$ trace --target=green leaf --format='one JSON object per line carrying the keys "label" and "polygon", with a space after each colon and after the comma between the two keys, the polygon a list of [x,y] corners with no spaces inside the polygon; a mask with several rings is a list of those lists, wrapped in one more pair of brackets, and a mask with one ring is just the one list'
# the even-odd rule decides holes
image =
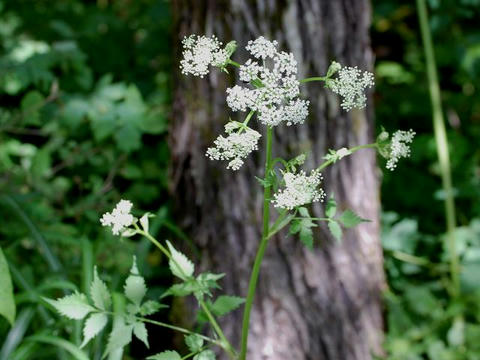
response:
{"label": "green leaf", "polygon": [[147,348],[149,348],[148,337],[148,333],[145,324],[142,322],[136,322],[133,327],[133,332],[136,337],[144,343]]}
{"label": "green leaf", "polygon": [[93,338],[99,333],[101,332],[106,325],[108,321],[107,315],[100,313],[95,313],[90,316],[85,323],[83,330],[84,339],[82,343],[81,348],[83,347]]}
{"label": "green leaf", "polygon": [[356,214],[351,210],[346,210],[346,211],[342,213],[338,220],[344,227],[349,228],[350,228],[359,224],[363,222],[369,222],[369,220],[361,218],[361,217]]}
{"label": "green leaf", "polygon": [[87,298],[83,293],[75,292],[74,294],[66,296],[62,298],[57,300],[53,300],[45,298],[42,298],[53,306],[60,314],[65,316],[71,319],[75,319],[77,320],[82,319],[91,312],[95,310],[93,307],[88,304]]}
{"label": "green leaf", "polygon": [[130,152],[138,149],[142,146],[141,139],[141,133],[138,127],[131,123],[127,123],[116,130],[114,134],[114,138],[116,142],[119,149],[126,152]]}
{"label": "green leaf", "polygon": [[220,287],[217,282],[217,281],[225,276],[225,274],[201,273],[194,281],[194,289],[195,287],[194,293],[197,298],[201,298],[204,294],[211,296],[210,289],[219,289]]}
{"label": "green leaf", "polygon": [[40,121],[39,112],[40,108],[44,105],[44,97],[39,91],[34,90],[29,92],[22,98],[21,103],[21,108],[24,116],[26,120],[26,124],[31,125],[40,125]]}
{"label": "green leaf", "polygon": [[152,214],[147,212],[141,217],[139,221],[144,231],[147,233],[149,232],[149,218],[155,216]]}
{"label": "green leaf", "polygon": [[4,316],[9,322],[13,326],[15,319],[16,312],[16,308],[14,298],[13,288],[7,261],[4,256],[2,249],[0,247],[0,311],[0,315]]}
{"label": "green leaf", "polygon": [[90,290],[90,294],[93,302],[96,307],[104,311],[108,311],[111,305],[111,296],[109,291],[105,283],[100,279],[98,275],[97,269],[95,266],[94,271],[94,278],[91,284]]}
{"label": "green leaf", "polygon": [[460,346],[464,344],[465,340],[465,324],[464,320],[460,317],[456,317],[453,323],[453,324],[447,333],[447,339],[450,346]]}
{"label": "green leaf", "polygon": [[214,352],[211,350],[205,350],[200,353],[194,356],[193,360],[215,360],[216,357],[215,356]]}
{"label": "green leaf", "polygon": [[328,222],[328,227],[331,233],[335,238],[337,241],[341,241],[342,237],[342,230],[338,222],[332,220]]}
{"label": "green leaf", "polygon": [[44,343],[51,345],[54,347],[63,349],[70,353],[75,360],[89,360],[88,356],[80,349],[72,343],[68,341],[55,336],[47,335],[33,335],[25,340],[37,342]]}
{"label": "green leaf", "polygon": [[196,334],[186,335],[185,337],[185,342],[190,351],[195,353],[199,351],[203,347],[204,341],[201,337]]}
{"label": "green leaf", "polygon": [[335,216],[337,209],[337,204],[333,192],[327,203],[325,213],[328,218],[332,218]]}
{"label": "green leaf", "polygon": [[141,316],[148,316],[158,312],[159,309],[169,307],[156,301],[149,300],[145,302],[144,302],[140,308],[139,312]]}
{"label": "green leaf", "polygon": [[151,356],[146,359],[150,360],[180,360],[182,359],[180,355],[175,351],[165,351],[152,356]]}
{"label": "green leaf", "polygon": [[313,250],[313,232],[311,228],[313,226],[306,226],[305,222],[306,221],[302,220],[301,225],[299,236],[300,240],[309,250]]}
{"label": "green leaf", "polygon": [[240,297],[222,295],[217,298],[213,304],[211,308],[214,314],[218,316],[222,316],[236,309],[245,302],[245,299]]}
{"label": "green leaf", "polygon": [[127,279],[124,288],[125,296],[135,304],[135,305],[140,306],[141,302],[143,299],[147,291],[147,289],[144,278],[140,275],[137,266],[136,259],[134,256],[132,267],[130,271],[130,275]]}
{"label": "green leaf", "polygon": [[124,347],[131,342],[132,338],[133,325],[126,325],[124,321],[117,321],[114,325],[109,337],[106,350],[103,356],[103,358],[115,351]]}
{"label": "green leaf", "polygon": [[289,230],[289,234],[293,235],[297,233],[301,230],[301,219],[296,219],[292,220]]}
{"label": "green leaf", "polygon": [[303,207],[299,207],[298,210],[302,218],[303,217],[310,218],[310,215],[307,208]]}
{"label": "green leaf", "polygon": [[172,285],[166,292],[162,294],[162,298],[170,295],[175,296],[181,297],[189,295],[193,293],[196,289],[195,282],[189,281],[190,282],[186,282]]}
{"label": "green leaf", "polygon": [[178,251],[173,247],[169,241],[166,242],[168,246],[172,257],[169,262],[170,269],[173,274],[174,275],[185,281],[186,280],[193,275],[194,271],[194,264],[183,254]]}

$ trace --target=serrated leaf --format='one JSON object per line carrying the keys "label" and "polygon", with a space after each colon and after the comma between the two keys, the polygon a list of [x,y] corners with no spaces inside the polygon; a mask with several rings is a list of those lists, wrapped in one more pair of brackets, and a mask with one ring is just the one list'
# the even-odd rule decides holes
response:
{"label": "serrated leaf", "polygon": [[335,199],[334,194],[332,194],[327,203],[325,213],[328,218],[332,218],[335,216],[337,209],[337,204]]}
{"label": "serrated leaf", "polygon": [[194,289],[194,293],[197,298],[201,298],[203,295],[207,295],[212,296],[210,289],[219,289],[220,287],[217,282],[219,279],[223,278],[225,274],[215,274],[206,272],[208,273],[200,273],[197,277],[193,282]]}
{"label": "serrated leaf", "polygon": [[211,309],[216,316],[222,316],[236,309],[245,302],[245,299],[240,297],[222,295],[217,298],[213,304]]}
{"label": "serrated leaf", "polygon": [[53,300],[45,298],[43,299],[54,307],[61,314],[71,319],[77,320],[82,319],[91,312],[95,310],[93,307],[88,304],[87,297],[81,293],[75,292],[74,294],[68,295],[62,298],[57,300]]}
{"label": "serrated leaf", "polygon": [[126,346],[131,342],[132,338],[133,325],[126,325],[124,321],[117,321],[114,325],[111,333],[110,333],[105,353],[104,352],[103,358],[107,357],[111,353]]}
{"label": "serrated leaf", "polygon": [[338,220],[344,227],[349,228],[350,228],[359,224],[363,222],[369,222],[369,220],[361,218],[361,217],[356,214],[351,210],[345,210],[341,215],[338,219]]}
{"label": "serrated leaf", "polygon": [[8,266],[8,264],[0,247],[0,310],[0,314],[4,316],[9,322],[13,326],[15,320],[16,310],[12,283]]}
{"label": "serrated leaf", "polygon": [[301,220],[299,219],[295,219],[293,220],[292,221],[289,230],[289,234],[293,235],[297,233],[301,230]]}
{"label": "serrated leaf", "polygon": [[328,222],[328,227],[331,233],[335,238],[337,241],[341,241],[342,237],[342,230],[338,222],[332,220]]}
{"label": "serrated leaf", "polygon": [[196,334],[186,335],[185,337],[185,343],[191,352],[195,353],[197,352],[203,347],[204,341],[201,337]]}
{"label": "serrated leaf", "polygon": [[142,322],[136,322],[133,327],[133,332],[136,337],[144,343],[147,348],[149,348],[148,337],[148,333],[145,324]]}
{"label": "serrated leaf", "polygon": [[158,312],[159,309],[169,307],[156,301],[148,300],[142,304],[139,311],[141,316],[148,316]]}
{"label": "serrated leaf", "polygon": [[98,276],[97,268],[95,266],[94,271],[94,278],[91,284],[90,289],[90,294],[93,302],[96,307],[102,310],[108,311],[111,305],[111,296],[107,286]]}
{"label": "serrated leaf", "polygon": [[169,241],[166,242],[168,246],[172,257],[169,262],[169,266],[172,273],[174,275],[185,281],[186,280],[193,275],[194,271],[194,265],[185,255],[178,251],[173,247]]}
{"label": "serrated leaf", "polygon": [[311,226],[305,226],[304,221],[302,221],[302,225],[300,229],[299,237],[301,242],[310,250],[314,249],[313,248],[313,232],[311,228]]}
{"label": "serrated leaf", "polygon": [[158,354],[156,354],[147,358],[149,360],[180,360],[182,359],[180,355],[175,351],[165,351]]}
{"label": "serrated leaf", "polygon": [[192,294],[195,290],[196,288],[192,282],[184,282],[186,283],[176,284],[172,285],[161,297],[171,296],[169,295],[181,297],[186,296]]}
{"label": "serrated leaf", "polygon": [[205,350],[200,353],[194,356],[193,360],[215,360],[216,357],[215,356],[214,352],[211,350]]}
{"label": "serrated leaf", "polygon": [[140,275],[137,266],[136,262],[136,258],[134,256],[132,268],[131,267],[130,275],[126,280],[124,288],[125,296],[135,304],[135,305],[140,306],[141,302],[145,295],[147,291],[147,289],[144,278]]}
{"label": "serrated leaf", "polygon": [[304,217],[310,218],[310,215],[307,208],[303,207],[299,207],[298,210],[301,216]]}
{"label": "serrated leaf", "polygon": [[108,319],[107,315],[100,313],[95,313],[90,316],[86,321],[83,330],[84,339],[82,343],[81,348],[83,347],[93,338],[100,332],[101,332],[107,323]]}

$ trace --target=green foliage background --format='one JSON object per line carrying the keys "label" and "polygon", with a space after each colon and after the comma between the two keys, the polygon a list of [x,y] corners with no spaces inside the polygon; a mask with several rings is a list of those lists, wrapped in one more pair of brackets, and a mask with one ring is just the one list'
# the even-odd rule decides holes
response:
{"label": "green foliage background", "polygon": [[[130,265],[132,253],[148,261],[138,263],[152,288],[151,297],[160,294],[170,277],[159,253],[149,249],[149,242],[119,241],[100,228],[98,218],[122,197],[133,201],[138,209],[158,213],[150,228],[154,234],[175,239],[185,238],[175,226],[168,212],[167,180],[168,148],[166,141],[171,98],[171,69],[175,64],[171,49],[171,16],[168,2],[163,0],[80,1],[8,0],[0,3],[0,215],[2,219],[0,246],[8,261],[16,292],[17,316],[15,339],[7,321],[0,319],[0,358],[8,352],[12,359],[68,359],[69,355],[60,347],[40,345],[31,335],[57,335],[79,344],[81,337],[80,327],[61,320],[42,303],[40,296],[55,297],[75,288],[84,291],[91,280],[93,264],[97,264],[113,289],[118,288]],[[394,173],[384,172],[382,185],[383,223],[383,242],[389,287],[385,294],[387,322],[386,347],[389,359],[480,359],[480,281],[480,146],[480,55],[480,0],[430,0],[431,23],[446,115],[458,216],[457,242],[462,261],[462,296],[453,298],[449,292],[448,257],[443,246],[444,229],[442,193],[431,122],[431,112],[422,50],[414,2],[373,0],[372,44],[376,57],[376,87],[375,101],[377,121],[389,130],[413,128],[418,134],[413,146],[411,159],[400,164]],[[172,333],[156,331],[153,351],[167,348],[172,341]],[[146,355],[142,344],[134,343],[130,351],[131,359]],[[94,359],[99,358],[101,344],[99,340],[88,349]]]}

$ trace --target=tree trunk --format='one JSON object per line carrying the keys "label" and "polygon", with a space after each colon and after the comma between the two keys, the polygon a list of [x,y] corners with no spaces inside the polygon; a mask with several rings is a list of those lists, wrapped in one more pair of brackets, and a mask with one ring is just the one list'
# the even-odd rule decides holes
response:
{"label": "tree trunk", "polygon": [[[372,352],[381,352],[382,324],[381,291],[384,283],[381,248],[378,236],[378,184],[373,150],[364,150],[336,164],[323,174],[327,194],[334,192],[341,209],[348,208],[373,221],[347,231],[341,243],[334,242],[325,227],[315,228],[316,246],[314,251],[308,251],[296,238],[283,233],[270,240],[261,271],[252,314],[248,359],[297,360],[301,359],[358,360],[372,359]],[[226,273],[223,283],[225,293],[246,296],[249,277],[261,235],[262,188],[254,176],[263,177],[263,155],[262,147],[250,157],[239,171],[225,170],[225,164],[207,159],[205,153],[230,117],[238,116],[227,111],[225,89],[235,83],[235,74],[228,75],[215,70],[203,79],[177,74],[175,84],[174,114],[171,127],[170,140],[172,155],[172,189],[175,198],[178,218],[182,225],[202,251],[201,268]],[[370,8],[368,0],[225,0],[221,1],[175,0],[173,6],[176,28],[175,36],[177,59],[181,56],[181,38],[191,33],[215,35],[225,43],[234,39],[240,46],[232,58],[241,63],[248,57],[244,47],[248,41],[261,35],[278,40],[280,49],[293,52],[299,64],[299,78],[324,75],[331,60],[363,69],[372,69],[372,58],[369,35]],[[322,157],[329,148],[337,149],[371,142],[373,135],[372,111],[353,111],[347,114],[340,109],[337,96],[323,88],[321,82],[302,85],[302,96],[311,100],[310,117],[304,125],[275,128],[273,155],[289,157],[306,150],[310,152],[305,168],[311,169],[322,163]],[[238,309],[234,314],[220,321],[228,336],[237,346],[240,340],[242,311]],[[314,207],[315,216],[323,216],[322,205]],[[255,127],[264,134],[266,129],[258,123]]]}

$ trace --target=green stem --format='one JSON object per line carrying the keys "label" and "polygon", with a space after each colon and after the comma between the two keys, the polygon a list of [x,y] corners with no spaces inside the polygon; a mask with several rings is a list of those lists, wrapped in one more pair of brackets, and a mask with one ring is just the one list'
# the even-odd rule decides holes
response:
{"label": "green stem", "polygon": [[[368,144],[356,146],[349,149],[347,150],[351,153],[349,155],[353,154],[354,153],[359,150],[364,149],[373,148],[377,148],[377,143],[371,143],[373,144]],[[320,171],[337,161],[337,159],[333,159],[326,161],[320,165],[317,169],[319,171]]]}
{"label": "green stem", "polygon": [[459,261],[459,257],[456,248],[454,231],[456,226],[455,204],[454,202],[452,181],[451,176],[451,170],[447,138],[443,113],[441,103],[441,97],[433,46],[429,25],[426,5],[425,0],[417,0],[417,8],[419,19],[425,54],[430,96],[431,100],[434,132],[441,174],[443,190],[445,194],[445,211],[447,232],[447,236],[446,240],[450,258],[450,270],[453,287],[453,296],[458,296],[460,291],[459,274],[460,274]]}
{"label": "green stem", "polygon": [[[271,190],[271,186],[264,187],[263,204],[263,225],[262,238],[256,255],[250,279],[243,317],[241,347],[239,360],[244,360],[246,359],[251,310],[254,298],[261,265],[268,242],[270,200]],[[271,169],[272,163],[272,152],[273,130],[271,127],[267,127],[266,161],[265,164],[265,177],[267,177]]]}
{"label": "green stem", "polygon": [[209,337],[199,334],[184,328],[157,321],[142,317],[137,317],[136,315],[135,319],[143,322],[148,323],[162,327],[166,328],[182,333],[189,335],[195,335],[201,338],[206,341],[214,344],[218,346],[222,347],[222,344],[218,341]]}
{"label": "green stem", "polygon": [[229,58],[228,63],[236,67],[240,67],[241,65],[238,63],[230,59]]}
{"label": "green stem", "polygon": [[236,354],[232,346],[227,339],[219,325],[214,317],[203,300],[199,300],[199,303],[202,309],[205,313],[216,333],[219,337],[221,341],[222,346],[232,359],[236,359]]}
{"label": "green stem", "polygon": [[[226,338],[222,330],[218,324],[214,317],[211,313],[203,300],[198,300],[202,308],[206,314],[209,320],[216,333],[221,340],[220,346],[234,359],[236,355],[231,344]],[[133,224],[138,233],[146,237],[162,251],[168,259],[174,262],[179,270],[181,271],[181,268],[172,257],[169,251],[150,234],[140,229],[137,224]],[[180,331],[184,332],[189,330],[180,328],[170,325],[162,323],[158,323],[157,325],[163,324],[162,326],[168,325],[169,328]],[[147,319],[147,322],[153,322]]]}
{"label": "green stem", "polygon": [[[168,259],[172,259],[170,252],[159,242],[151,235],[147,232],[144,231],[139,228],[137,224],[134,224],[135,228],[136,228],[138,233],[144,236],[148,239],[166,256],[167,256]],[[181,267],[177,265],[178,269],[182,270],[181,269]]]}
{"label": "green stem", "polygon": [[307,78],[300,80],[300,83],[306,83],[316,81],[324,81],[328,78],[324,77],[309,77],[311,78]]}

